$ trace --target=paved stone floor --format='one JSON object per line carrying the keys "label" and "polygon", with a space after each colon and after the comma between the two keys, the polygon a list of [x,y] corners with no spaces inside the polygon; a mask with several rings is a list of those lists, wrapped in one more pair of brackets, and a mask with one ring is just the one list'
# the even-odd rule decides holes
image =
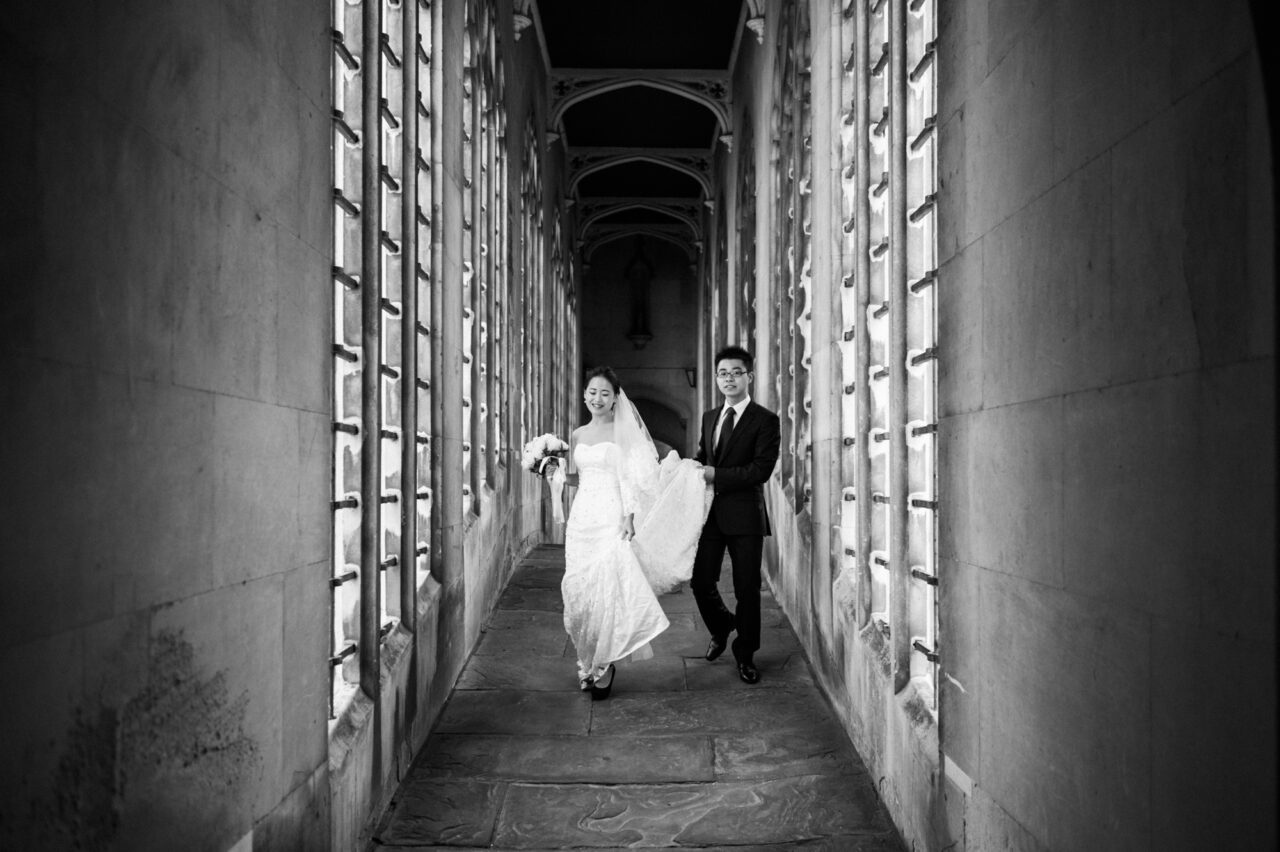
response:
{"label": "paved stone floor", "polygon": [[672,627],[655,640],[652,660],[620,663],[611,698],[597,703],[577,688],[573,649],[563,629],[559,585],[563,569],[563,548],[548,546],[536,548],[517,569],[427,743],[381,821],[372,847],[421,850],[493,849],[516,850],[689,848],[743,852],[799,849],[838,852],[898,852],[903,849],[871,779],[816,686],[797,639],[770,594],[764,597],[762,647],[755,657],[762,681],[750,687],[739,680],[730,652],[711,664],[702,659],[708,639],[688,588],[661,598]]}

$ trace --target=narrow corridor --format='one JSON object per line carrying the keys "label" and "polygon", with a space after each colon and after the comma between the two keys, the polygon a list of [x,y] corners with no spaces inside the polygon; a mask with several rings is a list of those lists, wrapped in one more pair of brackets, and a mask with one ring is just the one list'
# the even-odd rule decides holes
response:
{"label": "narrow corridor", "polygon": [[770,594],[764,594],[760,684],[748,687],[739,680],[727,656],[711,664],[701,658],[707,640],[688,589],[661,598],[672,626],[655,641],[653,659],[620,665],[612,697],[599,703],[575,688],[572,648],[562,627],[559,585],[564,559],[561,547],[544,546],[534,549],[518,568],[432,733],[375,834],[374,848],[449,849],[683,848],[753,850],[803,849],[877,852],[903,849],[867,771],[816,686],[796,637]]}

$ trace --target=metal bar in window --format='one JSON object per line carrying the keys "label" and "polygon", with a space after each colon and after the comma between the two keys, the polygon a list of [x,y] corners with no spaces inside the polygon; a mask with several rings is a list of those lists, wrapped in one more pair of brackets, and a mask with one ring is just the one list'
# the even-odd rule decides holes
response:
{"label": "metal bar in window", "polygon": [[430,381],[426,379],[420,377],[416,379],[416,385],[418,389],[425,390],[430,390]]}
{"label": "metal bar in window", "polygon": [[881,117],[872,128],[873,135],[878,136],[884,135],[887,130],[890,119],[890,108],[887,106],[883,108]]}
{"label": "metal bar in window", "polygon": [[869,73],[873,77],[880,77],[888,64],[890,56],[890,45],[887,41],[882,44],[882,51],[875,65],[871,68]]}
{"label": "metal bar in window", "polygon": [[423,556],[428,554],[430,550],[429,545],[425,544],[418,544],[416,551],[416,556]]}
{"label": "metal bar in window", "polygon": [[333,431],[340,432],[354,436],[359,435],[360,429],[358,424],[335,421],[333,424]]}
{"label": "metal bar in window", "polygon": [[889,313],[890,308],[889,303],[886,301],[880,304],[872,314],[873,318],[880,319]]}
{"label": "metal bar in window", "polygon": [[382,504],[390,504],[397,503],[399,499],[397,494],[385,494],[380,496],[379,503]]}
{"label": "metal bar in window", "polygon": [[380,431],[381,437],[386,440],[397,441],[399,440],[399,435],[396,431],[386,428],[382,428]]}
{"label": "metal bar in window", "polygon": [[932,64],[935,58],[937,45],[936,40],[926,43],[923,55],[910,73],[909,78],[911,82],[918,82],[925,72]]}
{"label": "metal bar in window", "polygon": [[386,230],[380,232],[379,242],[382,247],[387,250],[390,254],[397,255],[401,254],[401,249],[400,245]]}
{"label": "metal bar in window", "polygon": [[873,557],[872,562],[882,567],[889,567],[889,561],[884,557],[879,555]]}
{"label": "metal bar in window", "polygon": [[422,336],[430,336],[430,329],[423,323],[420,321],[415,322],[415,329],[416,333]]}
{"label": "metal bar in window", "polygon": [[870,14],[874,16],[880,13],[886,0],[871,0],[870,9]]}
{"label": "metal bar in window", "polygon": [[[421,264],[416,264],[416,274],[419,280],[426,282],[432,281],[430,272],[422,267]],[[430,224],[429,219],[426,224]]]}
{"label": "metal bar in window", "polygon": [[397,317],[401,316],[401,309],[393,303],[390,299],[384,297],[380,299],[380,304],[383,311],[393,317]]}
{"label": "metal bar in window", "polygon": [[938,577],[917,569],[912,568],[911,574],[914,578],[918,579],[927,584],[933,586],[937,586],[939,582]]}
{"label": "metal bar in window", "polygon": [[938,500],[932,500],[915,498],[910,501],[912,507],[937,510],[938,506]]}
{"label": "metal bar in window", "polygon": [[396,193],[400,192],[401,188],[400,184],[390,172],[389,168],[385,165],[380,166],[380,180],[391,192]]}
{"label": "metal bar in window", "polygon": [[359,134],[346,122],[344,112],[338,109],[334,108],[332,112],[335,128],[351,145],[358,145],[360,140]]}
{"label": "metal bar in window", "polygon": [[922,654],[931,662],[935,663],[939,661],[939,654],[930,649],[919,640],[915,640],[912,645],[914,649]]}
{"label": "metal bar in window", "polygon": [[923,6],[926,0],[911,0],[909,7],[912,12],[919,12]]}
{"label": "metal bar in window", "polygon": [[338,56],[350,71],[358,71],[360,67],[358,59],[354,56],[346,45],[343,33],[335,28],[331,28],[331,37],[335,47],[335,51]]}
{"label": "metal bar in window", "polygon": [[888,378],[890,374],[887,367],[881,367],[880,369],[874,372],[871,376],[872,380],[882,380]]}
{"label": "metal bar in window", "polygon": [[937,270],[929,270],[920,278],[910,284],[909,289],[911,293],[918,294],[927,287],[936,283],[937,274]]}
{"label": "metal bar in window", "polygon": [[340,188],[333,188],[333,195],[335,203],[345,211],[347,215],[353,218],[359,217],[360,213],[360,208],[345,196]]}
{"label": "metal bar in window", "polygon": [[930,116],[925,119],[924,124],[920,132],[915,136],[909,146],[913,152],[918,150],[932,136],[936,129],[937,124],[937,120],[936,116]]}
{"label": "metal bar in window", "polygon": [[938,431],[938,423],[931,423],[922,426],[916,427],[911,430],[911,434],[917,437],[928,434],[936,434]]}
{"label": "metal bar in window", "polygon": [[891,500],[889,496],[879,492],[877,492],[872,494],[872,503],[887,505],[891,503]]}
{"label": "metal bar in window", "polygon": [[878,259],[886,254],[890,247],[889,239],[886,235],[871,251],[871,256]]}
{"label": "metal bar in window", "polygon": [[396,622],[393,620],[385,623],[380,627],[378,634],[379,641],[384,640],[394,629]]}
{"label": "metal bar in window", "polygon": [[380,98],[378,102],[379,104],[379,114],[383,122],[392,130],[398,130],[401,126],[399,120],[393,112],[386,98]]}
{"label": "metal bar in window", "polygon": [[937,193],[930,193],[925,198],[921,205],[911,212],[908,220],[913,224],[918,222],[926,216],[935,206],[937,199]]}
{"label": "metal bar in window", "polygon": [[419,39],[416,49],[416,52],[419,62],[425,65],[429,65],[431,60],[430,56]]}
{"label": "metal bar in window", "polygon": [[331,506],[333,510],[356,508],[359,506],[359,500],[355,497],[350,497],[339,500],[332,501]]}
{"label": "metal bar in window", "polygon": [[416,435],[416,443],[419,445],[427,445],[431,442],[429,436],[421,433]]}
{"label": "metal bar in window", "polygon": [[350,363],[356,363],[359,359],[359,355],[341,344],[333,344],[333,352],[335,356]]}
{"label": "metal bar in window", "polygon": [[[418,171],[424,173],[428,173],[432,170],[429,161],[424,158],[420,149],[419,149],[416,154],[415,160]],[[425,219],[425,214],[422,215]],[[429,219],[427,221],[429,224]]]}
{"label": "metal bar in window", "polygon": [[938,349],[935,345],[927,348],[911,358],[910,362],[912,366],[917,366],[928,361],[937,359],[938,355]]}
{"label": "metal bar in window", "polygon": [[382,33],[380,37],[380,51],[392,68],[400,69],[402,64],[400,58],[396,53],[390,41],[390,35],[387,33]]}
{"label": "metal bar in window", "polygon": [[399,562],[398,556],[393,555],[383,560],[379,565],[379,569],[383,571],[387,570],[390,568],[398,566]]}
{"label": "metal bar in window", "polygon": [[351,291],[358,291],[359,287],[359,280],[340,267],[336,265],[332,267],[332,273],[335,280],[340,283],[347,289]]}
{"label": "metal bar in window", "polygon": [[331,587],[335,588],[357,578],[358,576],[358,572],[352,570],[340,575],[331,578],[330,583]]}
{"label": "metal bar in window", "polygon": [[351,643],[346,646],[337,654],[330,657],[330,662],[331,666],[336,666],[341,664],[346,658],[351,656],[357,652],[357,643]]}
{"label": "metal bar in window", "polygon": [[846,342],[850,342],[854,340],[856,335],[855,329],[846,329],[843,334],[843,340]]}
{"label": "metal bar in window", "polygon": [[400,377],[400,373],[395,368],[385,364],[381,364],[379,367],[379,371],[381,375],[394,380],[398,380]]}
{"label": "metal bar in window", "polygon": [[848,447],[852,447],[856,445],[856,439],[852,437],[843,437],[842,442],[843,446]]}
{"label": "metal bar in window", "polygon": [[883,171],[879,182],[875,186],[872,190],[872,194],[876,197],[879,197],[887,191],[889,184],[889,175],[887,171]]}

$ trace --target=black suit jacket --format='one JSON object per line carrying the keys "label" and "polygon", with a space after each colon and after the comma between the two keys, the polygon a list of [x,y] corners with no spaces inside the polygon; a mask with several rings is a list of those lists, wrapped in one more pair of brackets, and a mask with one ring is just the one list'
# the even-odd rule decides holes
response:
{"label": "black suit jacket", "polygon": [[700,440],[695,458],[698,462],[715,467],[714,497],[707,523],[715,522],[725,535],[769,535],[771,530],[762,486],[770,477],[779,455],[780,428],[778,415],[751,401],[730,434],[724,457],[718,463],[714,458],[714,430],[723,406],[705,412],[702,419]]}

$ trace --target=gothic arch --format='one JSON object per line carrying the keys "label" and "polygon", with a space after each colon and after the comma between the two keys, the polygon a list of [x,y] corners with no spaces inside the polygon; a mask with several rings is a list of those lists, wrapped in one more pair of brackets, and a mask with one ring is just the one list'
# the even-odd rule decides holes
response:
{"label": "gothic arch", "polygon": [[552,83],[555,100],[551,117],[552,126],[563,132],[562,121],[566,112],[573,106],[589,99],[618,90],[640,86],[652,88],[685,98],[706,107],[715,117],[721,133],[729,133],[731,125],[728,101],[728,86],[719,76],[699,75],[665,78],[637,74],[623,77],[584,79],[566,76]]}
{"label": "gothic arch", "polygon": [[623,227],[603,233],[586,242],[582,250],[583,260],[588,263],[596,250],[608,243],[627,237],[639,235],[650,237],[670,243],[682,249],[690,263],[696,262],[698,251],[695,245],[672,231],[659,226],[638,224]]}
{"label": "gothic arch", "polygon": [[578,185],[584,177],[608,168],[635,162],[644,162],[668,168],[686,175],[697,181],[703,192],[703,197],[710,197],[712,193],[711,181],[708,175],[697,167],[701,161],[685,162],[693,158],[630,151],[594,158],[574,171],[570,179],[568,193],[576,197]]}
{"label": "gothic arch", "polygon": [[580,232],[586,234],[592,226],[604,218],[622,212],[632,210],[648,210],[662,214],[678,221],[687,226],[696,239],[701,231],[698,222],[693,217],[669,204],[665,204],[655,201],[643,201],[637,200],[618,203],[602,207],[590,213],[584,220],[580,227]]}

